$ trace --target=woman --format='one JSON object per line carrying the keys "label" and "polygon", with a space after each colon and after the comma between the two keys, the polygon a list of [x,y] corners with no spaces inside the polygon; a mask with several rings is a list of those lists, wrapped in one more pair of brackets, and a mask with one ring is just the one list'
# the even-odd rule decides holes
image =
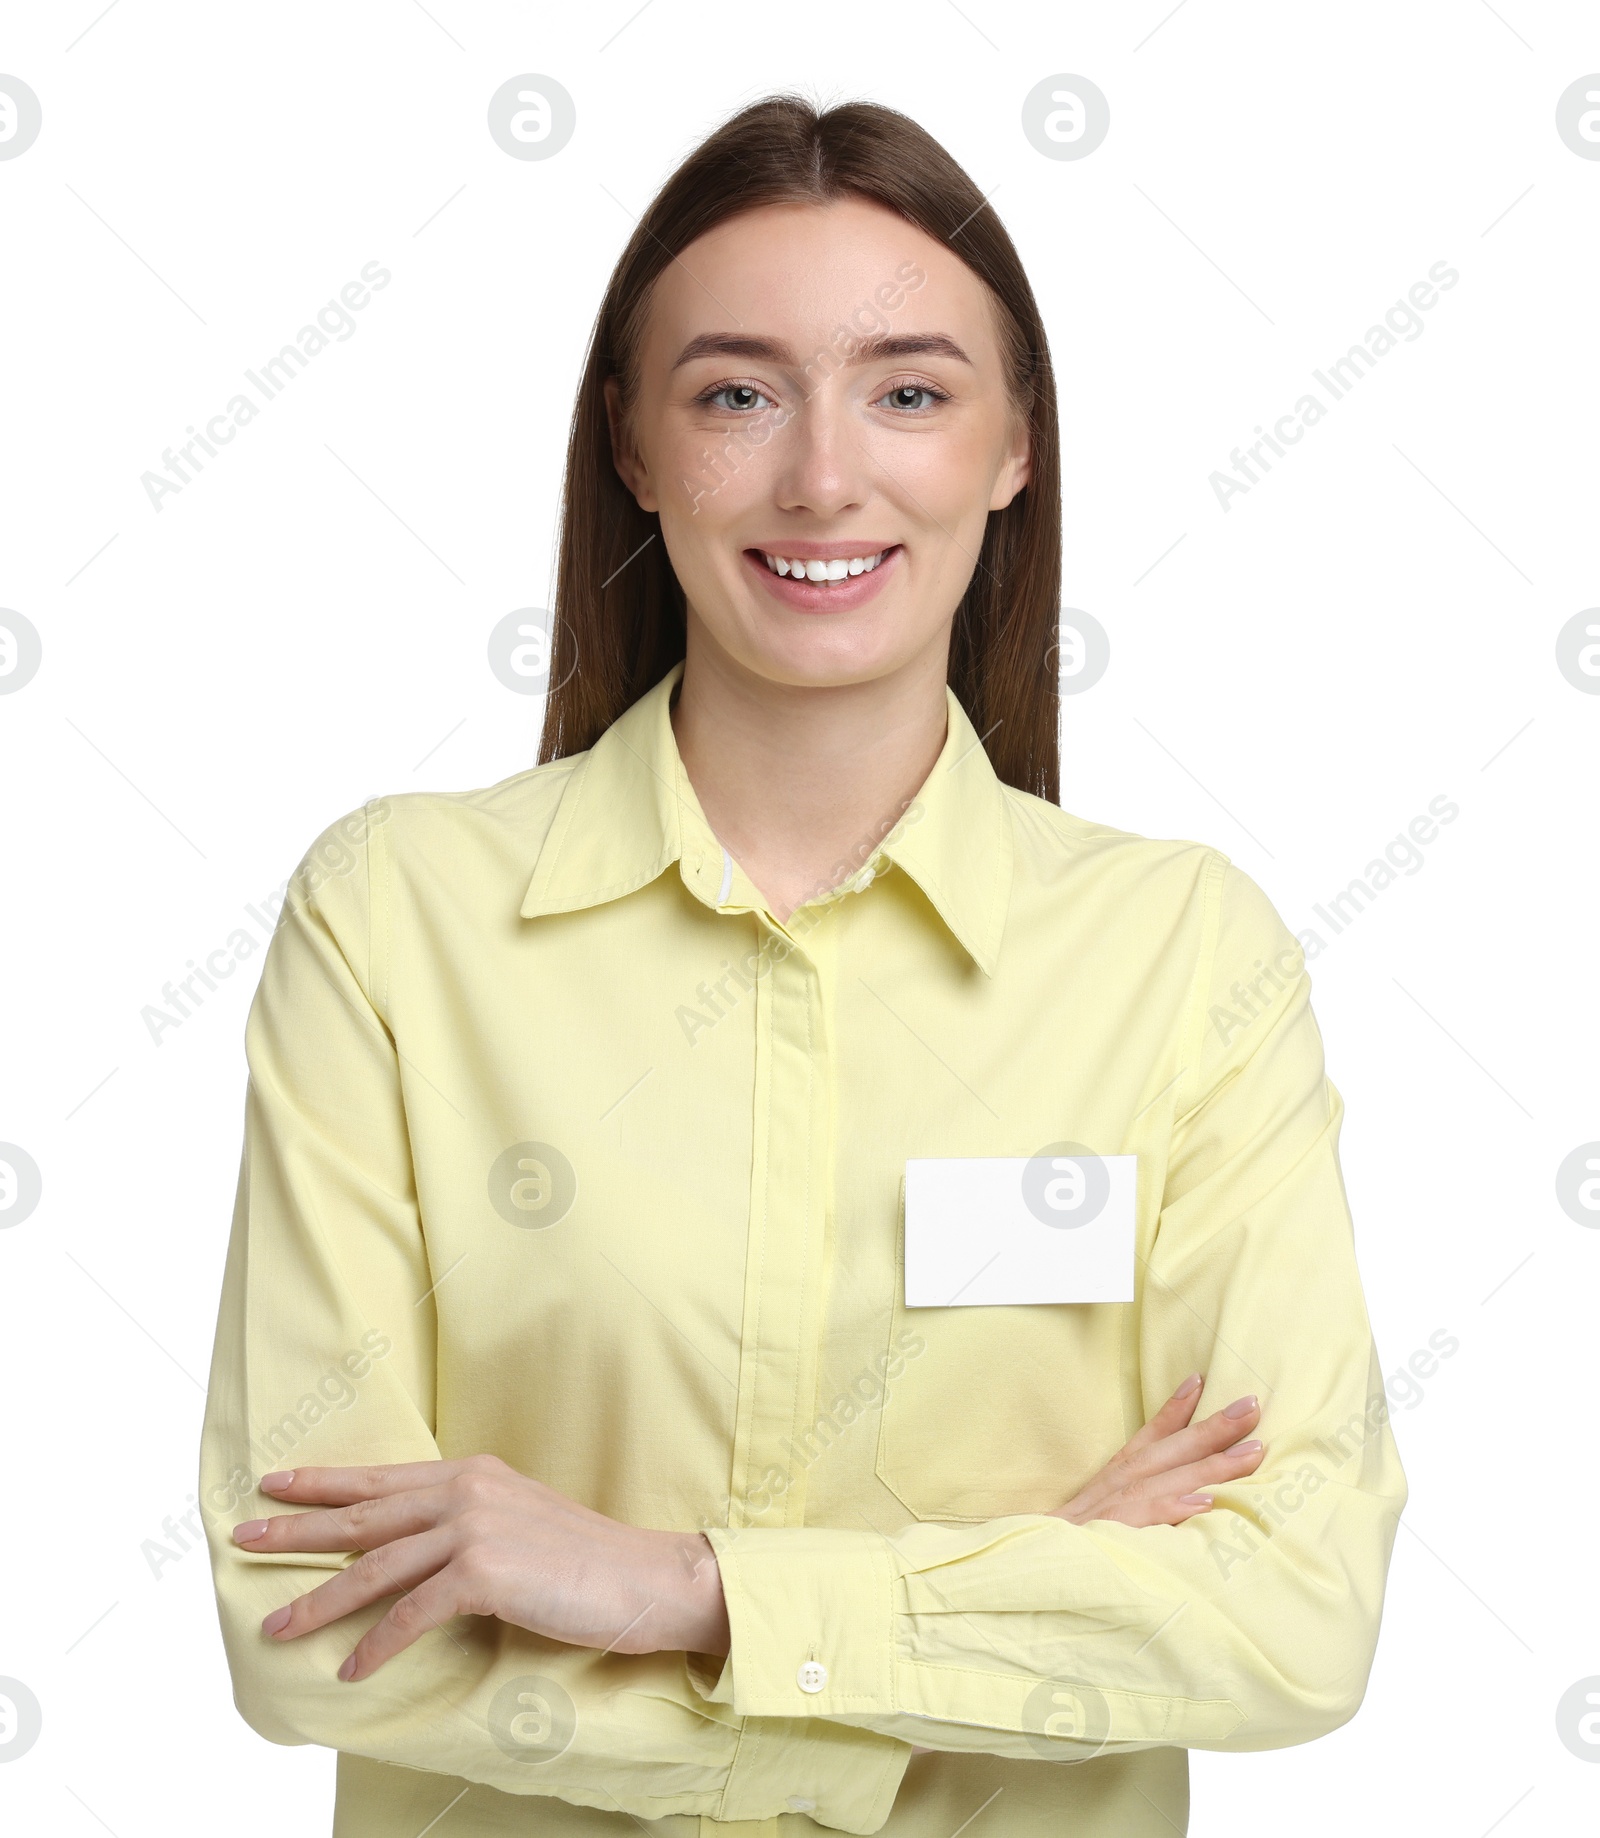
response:
{"label": "woman", "polygon": [[737,114],[672,176],[623,253],[602,308],[572,431],[542,764],[484,792],[377,800],[320,838],[295,879],[251,1015],[245,1153],[216,1344],[201,1471],[223,1627],[240,1710],[264,1736],[339,1749],[336,1833],[773,1834],[831,1830],[942,1838],[984,1809],[990,1832],[1163,1835],[1187,1823],[1186,1749],[1285,1746],[1337,1727],[1362,1698],[1403,1487],[1360,1291],[1336,1149],[1342,1104],[1326,1077],[1301,951],[1259,888],[1213,848],[1137,838],[1057,807],[1059,513],[1054,392],[1043,326],[1012,244],[970,180],[916,125],[889,110],[772,99]]}

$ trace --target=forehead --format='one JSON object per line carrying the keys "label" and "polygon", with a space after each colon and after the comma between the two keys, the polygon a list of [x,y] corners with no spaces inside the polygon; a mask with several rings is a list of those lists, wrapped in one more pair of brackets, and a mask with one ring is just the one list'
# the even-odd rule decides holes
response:
{"label": "forehead", "polygon": [[894,332],[942,331],[954,337],[978,364],[997,355],[986,286],[957,256],[894,212],[867,199],[845,198],[825,204],[785,204],[760,207],[724,221],[688,245],[657,279],[644,340],[644,361],[670,364],[687,341],[699,334],[735,332],[787,340],[798,348],[826,340],[841,323],[865,328],[870,314]]}

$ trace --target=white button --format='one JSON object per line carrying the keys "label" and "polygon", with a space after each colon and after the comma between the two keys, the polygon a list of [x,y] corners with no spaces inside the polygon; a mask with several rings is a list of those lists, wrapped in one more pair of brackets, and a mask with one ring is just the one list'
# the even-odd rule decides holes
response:
{"label": "white button", "polygon": [[816,1801],[795,1794],[788,1797],[787,1803],[790,1809],[799,1813],[810,1813],[816,1810]]}
{"label": "white button", "polygon": [[797,1681],[801,1689],[809,1693],[817,1693],[824,1689],[828,1680],[827,1669],[820,1661],[810,1660],[801,1665],[797,1673]]}

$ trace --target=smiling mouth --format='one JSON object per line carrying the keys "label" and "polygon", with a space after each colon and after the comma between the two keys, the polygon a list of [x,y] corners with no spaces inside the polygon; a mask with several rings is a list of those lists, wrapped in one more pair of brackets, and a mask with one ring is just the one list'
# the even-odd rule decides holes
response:
{"label": "smiling mouth", "polygon": [[764,561],[769,571],[777,575],[821,583],[836,581],[875,570],[891,550],[884,549],[874,553],[825,560],[814,558],[788,558],[762,550],[753,551]]}

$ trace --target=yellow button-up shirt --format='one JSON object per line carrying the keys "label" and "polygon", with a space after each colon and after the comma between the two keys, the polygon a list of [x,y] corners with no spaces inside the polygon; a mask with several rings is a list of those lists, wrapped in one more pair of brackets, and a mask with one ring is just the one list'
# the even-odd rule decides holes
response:
{"label": "yellow button-up shirt", "polygon": [[[953,693],[944,748],[914,802],[781,925],[709,828],[679,757],[668,712],[681,664],[582,754],[476,792],[377,799],[319,837],[292,880],[250,1017],[244,1153],[211,1374],[200,1478],[224,1639],[242,1715],[266,1738],[338,1749],[337,1838],[524,1833],[796,1838],[819,1830],[944,1838],[984,1808],[984,1832],[1118,1838],[1185,1828],[1188,1748],[1263,1749],[1317,1737],[1357,1709],[1373,1655],[1389,1550],[1405,1494],[1357,1273],[1336,1147],[1343,1104],[1327,1078],[1301,950],[1257,885],[1215,849],[1108,829],[1001,784]],[[719,1560],[732,1631],[728,1659],[569,1648],[490,1618],[457,1617],[354,1686],[336,1668],[387,1602],[282,1645],[259,1622],[352,1559],[237,1549],[232,1524],[284,1510],[254,1485],[272,1468],[453,1458],[483,1451],[623,1522],[707,1533]],[[906,1307],[902,1191],[907,1158],[1030,1157],[1061,1142],[1137,1159],[1134,1301]],[[1258,1393],[1264,1465],[1178,1528],[1051,1517],[1197,1368],[1207,1374],[1201,1412]]]}

